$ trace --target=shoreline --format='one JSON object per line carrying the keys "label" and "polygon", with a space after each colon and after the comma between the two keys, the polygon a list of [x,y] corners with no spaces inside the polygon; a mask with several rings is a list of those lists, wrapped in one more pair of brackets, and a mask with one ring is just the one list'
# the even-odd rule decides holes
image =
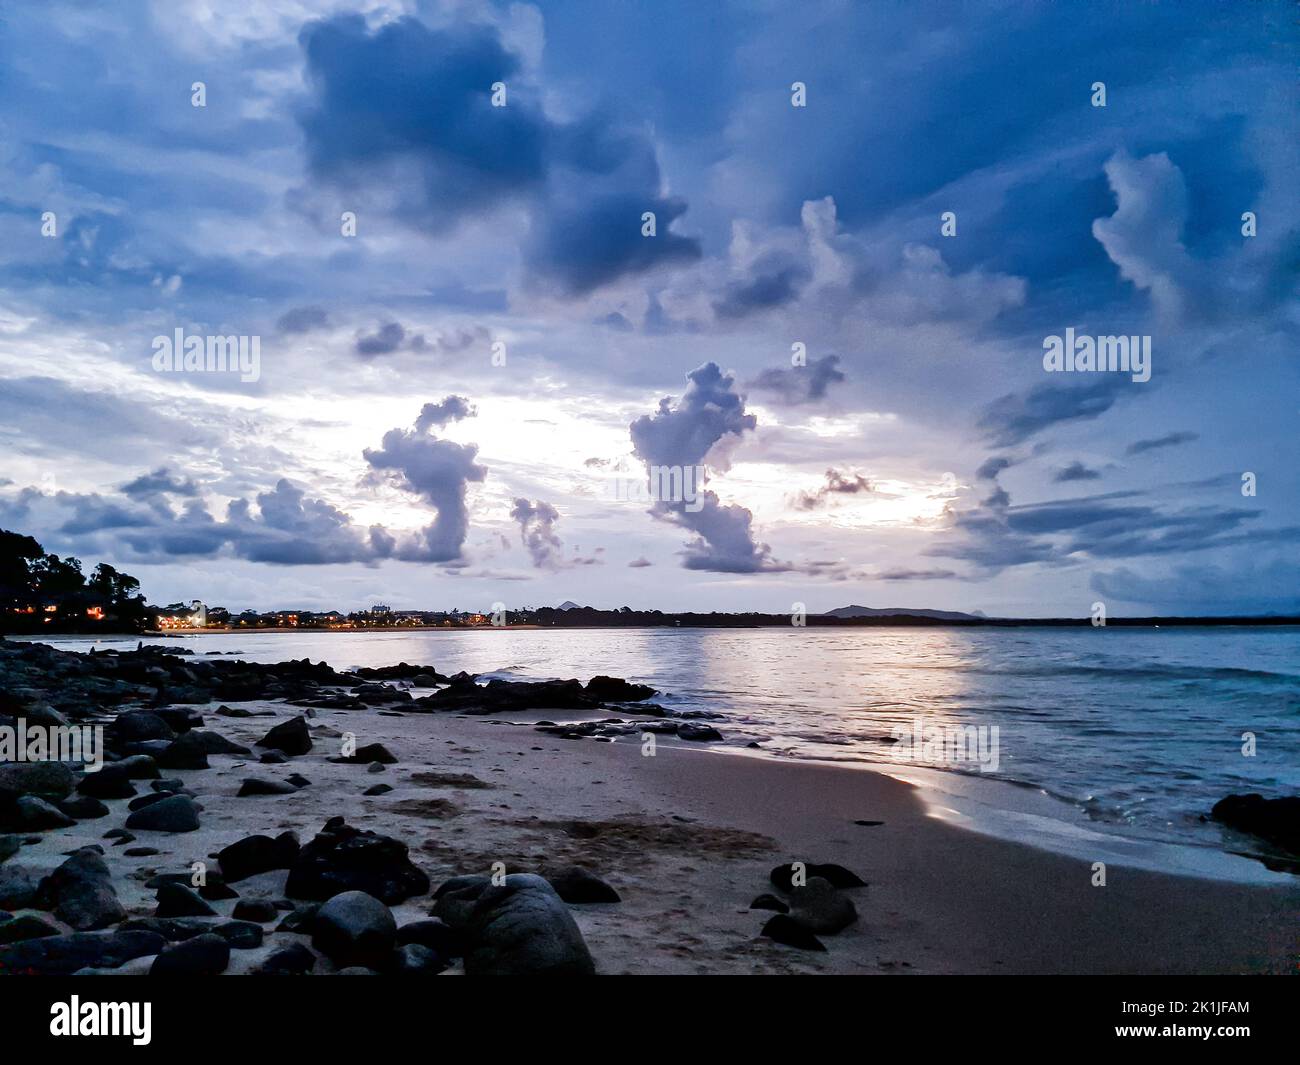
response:
{"label": "shoreline", "polygon": [[[534,731],[530,719],[319,710],[310,725],[315,749],[282,765],[257,765],[254,758],[214,755],[209,771],[176,771],[203,805],[203,827],[187,834],[137,833],[157,854],[139,858],[107,846],[105,856],[130,916],[148,916],[154,906],[147,876],[179,870],[252,833],[296,830],[305,843],[330,816],[401,839],[434,886],[452,876],[489,872],[494,861],[522,871],[569,861],[590,868],[623,896],[618,904],[569,907],[601,973],[1280,973],[1294,970],[1300,921],[1300,884],[1243,885],[1109,865],[1106,887],[1095,887],[1090,862],[967,830],[933,814],[917,787],[876,771],[754,757],[716,757],[721,752],[666,740],[647,758],[635,740],[573,741]],[[758,935],[769,913],[747,908],[751,899],[772,889],[767,872],[788,861],[835,862],[859,874],[871,886],[851,891],[860,919],[837,935],[824,937],[826,954],[797,950]],[[109,800],[114,817],[54,833],[21,851],[23,862],[51,872],[73,847],[95,843],[127,802]],[[246,746],[300,711],[280,702],[233,704],[271,717],[207,718],[224,736]],[[341,732],[355,732],[358,743],[383,743],[398,759],[382,773],[326,760]],[[288,795],[240,799],[236,785],[247,776],[276,779],[302,772],[312,784]],[[283,892],[284,874],[271,872],[237,883],[241,896],[275,898]],[[230,972],[251,972],[275,945],[297,937],[276,932],[261,949],[233,951]],[[399,925],[428,917],[427,895],[392,907]],[[360,794],[377,781],[394,787],[382,797]],[[146,972],[152,958],[140,958],[117,971]],[[429,784],[431,770],[449,783]],[[213,904],[225,916],[233,903]]]}
{"label": "shoreline", "polygon": [[[559,897],[541,881],[549,920],[573,927],[586,965],[599,973],[1278,973],[1294,971],[1300,951],[1300,877],[1247,884],[1141,869],[1084,835],[1074,855],[969,830],[953,802],[884,770],[712,748],[671,721],[585,697],[574,681],[482,688],[445,677],[436,697],[413,698],[411,689],[303,663],[274,666],[144,652],[105,656],[96,680],[83,671],[100,657],[10,648],[13,690],[41,692],[80,725],[106,725],[111,747],[138,776],[93,782],[94,805],[83,790],[73,819],[42,803],[24,808],[41,819],[7,839],[0,868],[4,905],[23,926],[24,941],[0,947],[0,967],[49,971],[61,950],[78,959],[66,971],[143,975],[205,928],[233,937],[216,972],[253,973],[294,949],[321,975],[350,965],[311,934],[303,901],[316,898],[300,879],[341,817],[350,832],[369,832],[404,889],[384,898],[387,919],[408,930],[444,917],[448,934],[479,936],[436,896],[450,878],[585,869],[619,900]],[[818,941],[769,930],[773,907],[803,905],[779,872],[790,863],[836,867],[849,878],[831,893],[854,917],[817,930]],[[235,889],[208,896],[196,928],[169,923],[156,892],[162,877],[189,882],[196,863],[213,862]],[[261,836],[267,846],[293,833],[291,857],[240,873],[223,852]],[[13,765],[6,782],[42,780],[57,804],[77,779],[59,764]],[[74,931],[97,942],[135,935],[134,954],[88,961]],[[50,907],[41,897],[60,877],[92,875],[101,886]],[[467,949],[449,949],[418,972],[472,972]],[[275,752],[262,743],[272,729],[294,741]],[[372,966],[380,971],[402,963],[396,950]],[[608,679],[602,691],[644,698]],[[624,721],[596,737],[582,726]],[[554,926],[534,933],[553,944]]]}

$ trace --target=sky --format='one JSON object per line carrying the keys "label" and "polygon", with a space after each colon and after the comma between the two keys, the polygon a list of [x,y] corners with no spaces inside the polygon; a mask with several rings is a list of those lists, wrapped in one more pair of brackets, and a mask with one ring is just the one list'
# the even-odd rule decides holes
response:
{"label": "sky", "polygon": [[[555,3],[141,0],[110,5],[52,0],[6,7],[0,25],[0,527],[34,535],[49,550],[127,569],[156,604],[191,598],[234,609],[489,609],[576,603],[670,610],[822,611],[851,603],[1031,616],[1240,613],[1300,612],[1300,472],[1297,461],[1300,220],[1296,26],[1288,3],[809,3],[565,0]],[[179,338],[245,338],[244,372],[166,358]],[[1087,353],[1122,335],[1142,364],[1088,369]],[[694,491],[653,490],[674,469]]]}

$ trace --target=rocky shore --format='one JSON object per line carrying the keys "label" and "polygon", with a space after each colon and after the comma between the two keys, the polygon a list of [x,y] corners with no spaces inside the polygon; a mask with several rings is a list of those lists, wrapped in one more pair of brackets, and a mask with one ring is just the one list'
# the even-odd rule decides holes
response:
{"label": "rocky shore", "polygon": [[[103,729],[100,767],[46,760],[0,763],[0,974],[574,974],[635,972],[1280,971],[1292,964],[1277,925],[1296,916],[1297,893],[1112,870],[1110,888],[1094,890],[1083,863],[962,832],[928,817],[907,786],[876,774],[705,753],[717,729],[655,705],[653,689],[612,677],[527,683],[442,675],[426,664],[343,671],[306,661],[264,665],[155,648],[83,654],[0,640],[0,727]],[[1289,842],[1286,811],[1265,803],[1271,838]],[[1261,815],[1250,799],[1224,808],[1235,824]],[[1185,929],[1213,926],[1190,942]]]}
{"label": "rocky shore", "polygon": [[[404,760],[383,742],[358,740],[373,731],[366,718],[453,713],[463,718],[548,711],[587,715],[583,720],[532,722],[534,731],[569,740],[652,734],[694,742],[722,738],[713,727],[674,717],[650,700],[655,690],[614,677],[528,683],[440,675],[433,667],[403,665],[345,672],[304,660],[264,665],[142,646],[133,652],[72,653],[37,644],[2,642],[0,651],[0,726],[28,729],[99,728],[103,744],[98,766],[48,760],[0,763],[0,973],[131,973],[209,975],[230,971],[233,953],[256,952],[256,963],[237,967],[257,974],[435,974],[454,968],[467,974],[592,974],[599,968],[569,908],[619,905],[621,894],[597,873],[579,864],[520,865],[507,855],[436,883],[411,858],[407,841],[331,816],[314,826],[240,836],[211,851],[175,844],[176,838],[212,837],[206,811],[223,807],[231,771],[241,776],[234,799],[259,803],[312,790],[331,809],[347,809],[350,799],[376,799],[396,791],[385,777]],[[857,919],[852,901],[822,875],[789,877],[776,870],[784,900],[768,895],[754,901],[756,910],[781,910],[758,930],[778,943],[824,951],[817,934],[834,934]],[[425,795],[493,787],[470,774],[428,772],[431,762],[406,780]],[[428,797],[400,800],[422,817],[454,816],[450,800]],[[62,849],[52,870],[25,860],[79,840],[89,830],[99,840]],[[299,768],[347,767],[342,778],[314,782]],[[113,871],[121,859],[133,859],[125,887]],[[850,873],[850,887],[866,886]]]}

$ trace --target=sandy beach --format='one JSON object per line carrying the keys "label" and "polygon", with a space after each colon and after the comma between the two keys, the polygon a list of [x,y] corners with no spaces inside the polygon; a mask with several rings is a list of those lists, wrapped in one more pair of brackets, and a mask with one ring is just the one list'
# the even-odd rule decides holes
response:
{"label": "sandy beach", "polygon": [[[182,872],[244,836],[295,831],[306,843],[331,816],[400,839],[434,886],[454,875],[487,874],[500,861],[512,872],[578,863],[616,888],[621,903],[570,906],[600,973],[1279,973],[1295,971],[1300,923],[1300,886],[1256,887],[1108,867],[1106,887],[1093,887],[1089,863],[963,830],[930,815],[915,787],[873,771],[720,753],[702,745],[660,740],[651,758],[633,736],[612,742],[564,739],[531,727],[546,714],[475,717],[369,709],[316,711],[310,727],[314,749],[281,765],[258,765],[256,756],[211,755],[211,769],[176,772],[202,805],[202,828],[179,834],[137,831],[135,840],[159,853],[132,859],[100,837],[125,819],[127,800],[109,800],[110,816],[46,834],[14,860],[49,873],[80,845],[101,844],[120,899],[130,917],[149,917],[157,904],[144,881],[158,873]],[[839,863],[870,883],[850,891],[860,919],[839,934],[824,937],[826,953],[794,949],[758,935],[770,912],[748,909],[752,899],[774,889],[767,876],[774,865],[793,861]],[[271,726],[303,712],[278,700],[231,704],[269,717],[210,717],[217,704],[194,707],[225,737],[250,748]],[[346,731],[361,745],[381,742],[398,760],[378,773],[363,765],[331,763]],[[254,971],[272,949],[309,936],[276,931],[257,949],[232,951],[229,973]],[[236,797],[245,778],[280,779],[294,772],[312,782],[289,795]],[[282,898],[286,873],[279,869],[238,883],[241,898]],[[426,917],[432,900],[424,895],[393,906],[399,925]],[[142,956],[114,971],[146,973],[154,959]],[[386,795],[361,795],[378,782],[393,787]],[[224,916],[235,901],[212,904]]]}

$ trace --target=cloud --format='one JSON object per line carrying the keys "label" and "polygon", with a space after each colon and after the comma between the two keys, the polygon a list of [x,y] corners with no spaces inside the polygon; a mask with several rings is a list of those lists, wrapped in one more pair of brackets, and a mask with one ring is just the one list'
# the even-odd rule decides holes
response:
{"label": "cloud", "polygon": [[1118,203],[1114,215],[1094,221],[1092,231],[1124,278],[1150,294],[1157,308],[1174,316],[1182,313],[1188,290],[1195,286],[1195,267],[1181,239],[1188,211],[1188,194],[1182,174],[1164,151],[1135,160],[1122,151],[1111,157],[1103,168]]}
{"label": "cloud", "polygon": [[286,335],[303,334],[325,328],[330,324],[327,312],[319,306],[299,306],[286,311],[277,319],[276,327],[279,332]]}
{"label": "cloud", "polygon": [[419,350],[423,345],[423,338],[417,335],[408,339],[407,331],[404,326],[397,322],[385,323],[372,334],[358,334],[355,343],[355,353],[364,357],[391,354],[406,346]]}
{"label": "cloud", "polygon": [[559,519],[559,512],[550,504],[540,500],[531,504],[527,498],[515,498],[510,515],[520,526],[520,539],[529,552],[535,567],[545,569],[556,569],[563,563],[562,542],[555,532],[555,526]]}
{"label": "cloud", "polygon": [[[710,464],[716,471],[727,468],[730,449],[757,424],[756,416],[746,412],[744,398],[734,390],[735,377],[724,373],[711,361],[688,373],[688,386],[678,401],[663,397],[655,414],[640,417],[629,425],[634,454],[646,464],[648,474],[654,468],[698,469]],[[649,512],[657,518],[680,526],[696,535],[685,547],[683,566],[688,569],[730,573],[770,572],[789,568],[772,559],[769,546],[756,541],[752,530],[752,513],[741,505],[722,505],[717,494],[698,485],[696,501],[657,500]]]}
{"label": "cloud", "polygon": [[424,433],[434,426],[443,427],[451,422],[474,416],[477,411],[465,397],[457,395],[450,395],[436,403],[431,402],[423,405],[415,423],[416,432]]}
{"label": "cloud", "polygon": [[797,509],[807,511],[814,510],[825,505],[829,500],[838,496],[873,492],[874,487],[871,481],[861,473],[842,473],[832,467],[825,472],[825,484],[814,491],[801,492],[793,498],[792,505]]}
{"label": "cloud", "polygon": [[134,499],[148,499],[161,495],[173,495],[191,497],[198,493],[198,486],[192,479],[174,474],[164,465],[121,486],[120,491],[125,495]]}
{"label": "cloud", "polygon": [[1124,388],[1127,379],[1119,375],[1108,375],[1083,385],[1064,386],[1046,382],[1034,386],[1022,393],[1004,395],[987,406],[978,421],[978,426],[995,445],[1004,447],[1016,445],[1044,430],[1065,422],[1095,419],[1110,409]]}
{"label": "cloud", "polygon": [[1053,472],[1053,482],[1060,483],[1098,479],[1102,476],[1099,471],[1085,466],[1082,462],[1075,460]]}
{"label": "cloud", "polygon": [[488,470],[475,461],[478,449],[476,445],[463,445],[432,436],[427,430],[464,415],[466,401],[461,397],[449,396],[438,404],[425,404],[412,431],[395,427],[384,434],[380,449],[364,449],[363,457],[377,474],[386,476],[400,489],[414,493],[438,511],[434,521],[420,530],[414,539],[395,545],[395,556],[410,561],[448,562],[459,560],[468,531],[467,485],[485,480]]}
{"label": "cloud", "polygon": [[[642,131],[599,112],[564,123],[548,118],[519,56],[507,47],[496,27],[467,23],[434,29],[409,16],[370,29],[361,15],[342,15],[308,24],[300,34],[312,100],[299,117],[314,178],[354,198],[364,197],[396,222],[436,234],[448,234],[469,220],[515,205],[530,214],[532,232],[523,253],[534,283],[577,297],[625,276],[700,258],[700,242],[671,231],[688,206],[683,199],[664,194],[655,148]],[[656,236],[641,236],[643,213],[656,214]],[[505,106],[493,106],[493,85],[505,85]]]}
{"label": "cloud", "polygon": [[1130,444],[1126,449],[1126,454],[1132,456],[1163,448],[1172,447],[1199,439],[1199,434],[1189,431],[1175,431],[1156,438],[1143,439]]}
{"label": "cloud", "polygon": [[846,375],[839,369],[840,359],[838,355],[827,355],[819,359],[814,359],[805,366],[785,368],[770,368],[763,371],[748,384],[750,388],[767,392],[773,395],[786,405],[795,406],[816,402],[825,398],[831,386],[846,381]]}
{"label": "cloud", "polygon": [[977,479],[986,480],[996,480],[1000,473],[1014,465],[1015,461],[1005,456],[990,456],[976,471],[975,475]]}
{"label": "cloud", "polygon": [[642,556],[627,563],[628,568],[645,568],[653,566],[652,562]]}

